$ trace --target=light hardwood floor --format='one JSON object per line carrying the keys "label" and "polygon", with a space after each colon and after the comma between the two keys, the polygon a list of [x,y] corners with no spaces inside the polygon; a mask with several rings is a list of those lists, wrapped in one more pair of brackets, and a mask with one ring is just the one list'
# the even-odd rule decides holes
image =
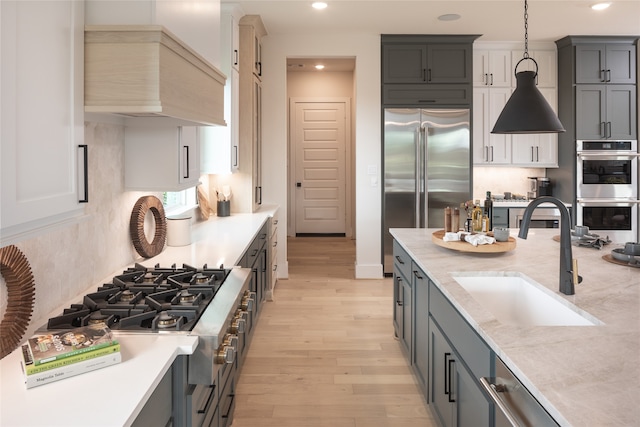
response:
{"label": "light hardwood floor", "polygon": [[394,427],[435,426],[394,335],[392,323],[392,279],[368,280],[354,280],[355,243],[346,238],[312,237],[308,238],[289,238],[288,243],[289,279],[278,281],[275,292],[275,301],[265,303],[254,337],[237,385],[234,427],[276,426],[281,427]]}

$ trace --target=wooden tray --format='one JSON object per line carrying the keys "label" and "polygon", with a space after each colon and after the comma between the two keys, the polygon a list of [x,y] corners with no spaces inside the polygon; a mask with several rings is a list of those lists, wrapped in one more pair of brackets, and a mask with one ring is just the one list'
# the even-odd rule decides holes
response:
{"label": "wooden tray", "polygon": [[443,238],[445,234],[445,230],[439,230],[432,233],[432,241],[437,245],[445,248],[462,252],[479,253],[503,253],[515,249],[516,245],[516,239],[510,236],[507,242],[495,242],[494,244],[473,246],[473,245],[465,241],[457,241],[445,242]]}

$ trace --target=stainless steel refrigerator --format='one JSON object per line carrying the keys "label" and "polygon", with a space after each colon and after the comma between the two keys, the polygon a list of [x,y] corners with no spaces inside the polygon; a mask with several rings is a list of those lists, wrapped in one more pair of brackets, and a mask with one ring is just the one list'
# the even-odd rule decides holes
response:
{"label": "stainless steel refrigerator", "polygon": [[453,208],[470,199],[472,191],[472,173],[470,125],[470,109],[440,109],[395,108],[384,110],[383,160],[384,164],[383,223],[383,268],[385,275],[393,272],[392,241],[389,228],[444,228],[444,209],[448,206]]}

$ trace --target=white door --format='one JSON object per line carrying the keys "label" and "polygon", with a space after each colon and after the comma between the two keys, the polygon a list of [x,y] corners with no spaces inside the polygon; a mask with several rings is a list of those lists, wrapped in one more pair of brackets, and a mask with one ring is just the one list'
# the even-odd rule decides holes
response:
{"label": "white door", "polygon": [[344,234],[346,229],[346,145],[347,135],[346,104],[342,102],[295,102],[294,107],[294,121],[292,142],[295,154],[295,188],[294,192],[295,202],[295,234],[309,233],[316,234]]}

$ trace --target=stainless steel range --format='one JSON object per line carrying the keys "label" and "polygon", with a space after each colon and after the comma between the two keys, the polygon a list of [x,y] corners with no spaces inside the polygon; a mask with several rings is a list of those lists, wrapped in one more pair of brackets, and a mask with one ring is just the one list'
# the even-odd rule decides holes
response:
{"label": "stainless steel range", "polygon": [[244,268],[210,268],[205,264],[201,269],[186,265],[165,267],[158,265],[151,267],[136,264],[86,296],[80,302],[72,304],[59,315],[50,319],[43,330],[65,330],[97,322],[104,322],[113,330],[115,335],[148,333],[163,334],[182,334],[197,335],[199,343],[194,354],[188,358],[185,378],[186,384],[177,384],[175,380],[172,388],[173,402],[182,401],[184,407],[179,411],[186,413],[175,418],[174,425],[196,425],[227,426],[231,424],[234,406],[235,375],[242,361],[246,344],[254,322],[255,293],[250,291],[251,270]]}

